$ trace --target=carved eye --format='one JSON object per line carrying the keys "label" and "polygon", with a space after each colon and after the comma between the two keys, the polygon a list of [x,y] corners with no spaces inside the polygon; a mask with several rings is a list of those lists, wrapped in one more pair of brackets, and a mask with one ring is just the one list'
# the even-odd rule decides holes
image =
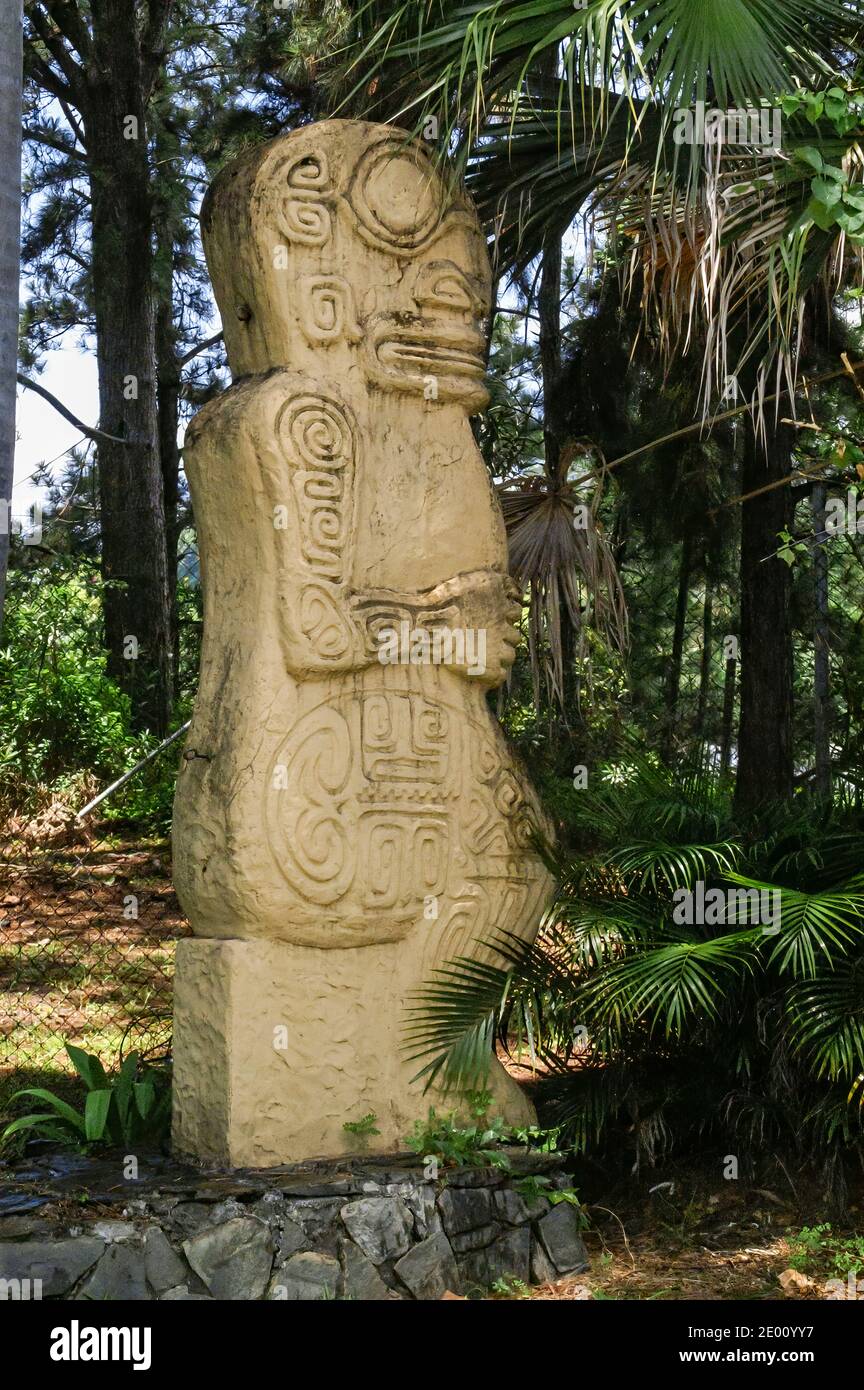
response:
{"label": "carved eye", "polygon": [[472,300],[464,284],[453,275],[444,275],[435,280],[432,284],[431,289],[432,296],[438,301],[447,303],[455,307],[468,310],[472,308]]}
{"label": "carved eye", "polygon": [[349,199],[357,217],[361,236],[381,249],[413,251],[428,238],[442,214],[445,204],[443,185],[424,156],[416,150],[405,150],[404,141],[388,139],[366,151],[356,166],[349,191]]}
{"label": "carved eye", "polygon": [[481,297],[478,290],[453,261],[440,260],[427,263],[420,269],[414,289],[414,299],[420,305],[442,306],[462,312],[477,313],[481,307]]}

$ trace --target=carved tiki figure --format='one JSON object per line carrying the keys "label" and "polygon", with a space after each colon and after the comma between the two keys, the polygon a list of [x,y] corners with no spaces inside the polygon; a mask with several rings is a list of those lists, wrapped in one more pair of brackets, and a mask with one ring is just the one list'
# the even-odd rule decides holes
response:
{"label": "carved tiki figure", "polygon": [[[206,248],[235,384],[200,412],[187,433],[185,456],[200,541],[206,623],[200,687],[176,796],[174,830],[175,882],[196,936],[178,947],[175,1013],[175,1143],[182,1150],[229,1163],[262,1166],[350,1148],[344,1125],[375,1112],[378,1149],[394,1149],[430,1104],[404,1055],[405,1007],[436,967],[502,932],[533,935],[549,884],[527,841],[539,811],[486,704],[486,692],[503,681],[518,639],[519,606],[507,570],[505,528],[468,420],[485,405],[483,318],[489,313],[490,273],[484,240],[471,204],[448,189],[423,149],[393,127],[335,120],[302,128],[242,157],[216,179],[201,214]],[[451,659],[382,661],[382,633],[452,633]],[[493,1111],[516,1123],[530,1119],[530,1107],[501,1066],[492,1061]],[[485,663],[460,651],[466,632],[485,640]]]}

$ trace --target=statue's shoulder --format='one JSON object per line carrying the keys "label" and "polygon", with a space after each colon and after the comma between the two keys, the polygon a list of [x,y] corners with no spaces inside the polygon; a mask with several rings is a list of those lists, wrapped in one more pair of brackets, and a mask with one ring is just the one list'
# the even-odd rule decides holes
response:
{"label": "statue's shoulder", "polygon": [[224,440],[226,434],[248,433],[276,427],[285,406],[293,402],[301,403],[308,409],[335,407],[345,414],[348,410],[337,383],[320,380],[287,368],[275,368],[267,373],[240,378],[229,387],[204,405],[193,418],[187,429],[184,445],[185,451],[194,451],[215,439]]}

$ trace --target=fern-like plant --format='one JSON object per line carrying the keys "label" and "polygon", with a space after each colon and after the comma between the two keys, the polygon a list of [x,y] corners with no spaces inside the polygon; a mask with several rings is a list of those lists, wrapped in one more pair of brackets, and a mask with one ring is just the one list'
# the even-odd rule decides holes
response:
{"label": "fern-like plant", "polygon": [[[491,942],[498,959],[459,958],[438,971],[410,1012],[406,1043],[427,1081],[461,1089],[482,1087],[493,1043],[527,1050],[536,1065],[543,1115],[580,1151],[629,1152],[635,1166],[681,1145],[738,1138],[752,1160],[782,1139],[786,1150],[827,1164],[836,1181],[843,1152],[860,1143],[864,1068],[864,893],[862,816],[854,808],[802,800],[752,823],[734,823],[722,782],[703,766],[675,773],[635,757],[624,779],[585,796],[576,829],[585,848],[565,861],[545,850],[560,886],[533,945],[501,933]],[[717,921],[688,921],[677,904],[693,889],[724,903]],[[757,906],[774,904],[769,922],[758,917]]]}

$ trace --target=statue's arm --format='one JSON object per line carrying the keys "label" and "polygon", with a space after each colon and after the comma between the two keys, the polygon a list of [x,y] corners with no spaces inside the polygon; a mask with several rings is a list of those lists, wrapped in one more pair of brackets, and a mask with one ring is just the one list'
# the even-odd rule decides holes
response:
{"label": "statue's arm", "polygon": [[521,615],[518,592],[506,574],[490,568],[457,575],[419,592],[357,587],[353,580],[358,521],[358,491],[362,486],[360,439],[352,412],[335,390],[283,372],[262,382],[255,394],[262,411],[255,433],[262,481],[272,514],[272,530],[283,655],[288,671],[297,676],[356,670],[388,662],[387,632],[423,629],[439,633],[438,653],[455,671],[489,688],[502,683],[513,660],[520,635],[517,625]]}
{"label": "statue's arm", "polygon": [[362,632],[364,649],[372,659],[386,663],[403,658],[407,644],[409,661],[413,650],[417,660],[437,659],[468,678],[490,688],[502,684],[514,659],[520,636],[521,605],[518,588],[509,577],[495,570],[479,570],[455,576],[427,590],[414,593],[401,593],[383,589],[351,592],[350,605],[353,619]]}

